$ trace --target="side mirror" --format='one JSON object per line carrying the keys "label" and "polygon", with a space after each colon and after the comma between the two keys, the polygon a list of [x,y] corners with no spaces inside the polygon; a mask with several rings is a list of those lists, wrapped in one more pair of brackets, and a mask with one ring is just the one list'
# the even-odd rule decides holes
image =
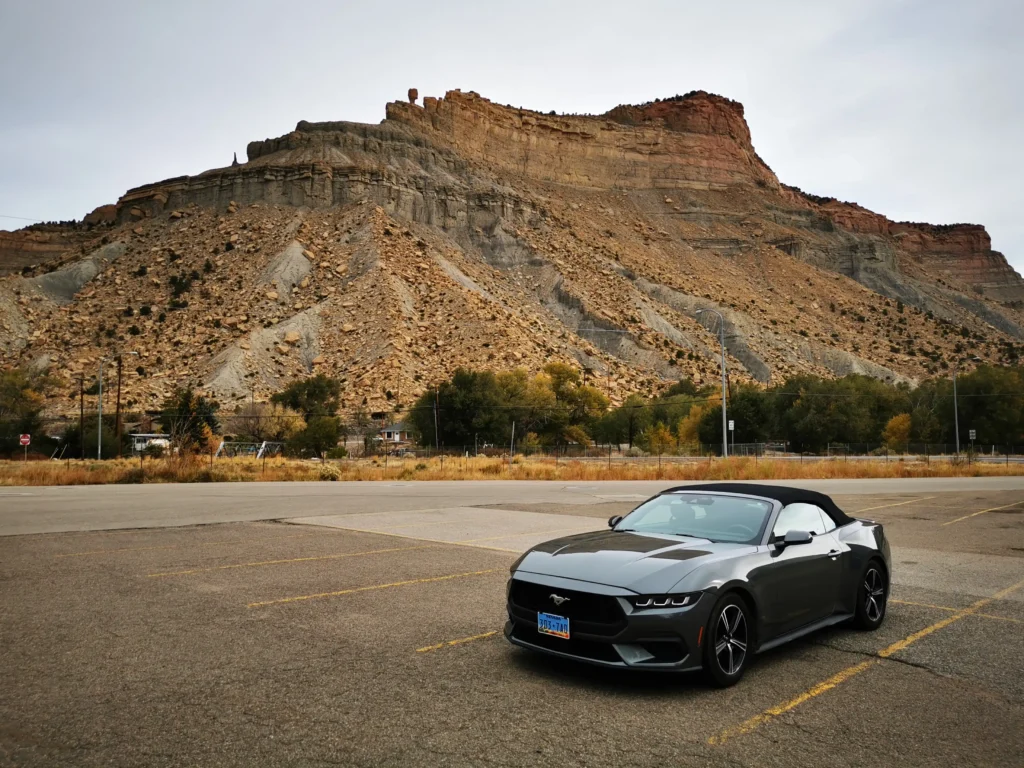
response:
{"label": "side mirror", "polygon": [[610,528],[613,528],[624,518],[620,515],[615,515],[608,519],[608,524]]}
{"label": "side mirror", "polygon": [[809,544],[812,540],[812,536],[810,532],[797,530],[790,530],[785,535],[783,539],[776,539],[775,543],[780,549],[794,545]]}

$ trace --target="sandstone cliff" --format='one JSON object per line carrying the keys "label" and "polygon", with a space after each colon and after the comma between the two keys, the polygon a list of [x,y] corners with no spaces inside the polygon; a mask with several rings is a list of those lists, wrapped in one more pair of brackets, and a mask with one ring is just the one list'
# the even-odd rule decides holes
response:
{"label": "sandstone cliff", "polygon": [[717,374],[714,321],[697,309],[717,309],[725,317],[732,374],[765,382],[802,371],[835,375],[856,372],[893,380],[937,374],[966,349],[996,362],[1024,354],[1024,282],[992,248],[983,227],[897,223],[852,204],[816,197],[783,185],[757,155],[739,103],[701,92],[588,116],[549,115],[494,104],[476,94],[451,91],[444,98],[391,103],[381,125],[301,122],[286,136],[250,143],[247,162],[131,190],[98,217],[115,224],[62,251],[56,271],[0,281],[0,345],[9,360],[45,362],[66,375],[93,368],[98,357],[116,349],[140,351],[140,369],[129,376],[130,400],[151,407],[177,382],[191,380],[228,401],[268,392],[297,376],[323,370],[346,381],[346,406],[389,408],[407,402],[457,366],[537,368],[552,358],[577,363],[615,399],[684,375],[708,381]]}

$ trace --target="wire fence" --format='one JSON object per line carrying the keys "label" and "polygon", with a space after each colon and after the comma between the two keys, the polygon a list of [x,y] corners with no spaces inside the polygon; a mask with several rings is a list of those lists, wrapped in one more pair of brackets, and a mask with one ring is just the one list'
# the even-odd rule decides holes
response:
{"label": "wire fence", "polygon": [[[326,454],[332,458],[411,458],[426,460],[441,457],[506,457],[513,455],[536,460],[627,463],[676,462],[711,460],[722,456],[722,443],[670,441],[657,447],[610,443],[587,445],[573,443],[553,445],[520,440],[513,443],[476,439],[472,444],[423,446],[409,440],[396,441],[385,439],[374,430],[363,434],[350,434]],[[80,416],[46,420],[32,437],[30,446],[21,446],[19,425],[0,422],[0,458],[30,460],[60,460],[132,457],[151,450],[151,445],[173,451],[167,436],[160,434],[158,423],[146,415],[127,412],[121,415],[120,438],[115,414],[103,413],[103,430],[98,430],[98,413],[88,411]],[[1024,461],[1024,444],[998,444],[969,440],[969,430],[958,449],[955,443],[910,442],[902,444],[875,442],[832,442],[816,450],[803,450],[784,440],[729,444],[729,455],[736,457],[790,461],[832,460],[837,461],[966,461],[1014,463]],[[266,439],[235,439],[228,436],[212,448],[213,459],[241,457],[261,458],[288,455],[309,458],[320,457],[292,450],[286,441]]]}

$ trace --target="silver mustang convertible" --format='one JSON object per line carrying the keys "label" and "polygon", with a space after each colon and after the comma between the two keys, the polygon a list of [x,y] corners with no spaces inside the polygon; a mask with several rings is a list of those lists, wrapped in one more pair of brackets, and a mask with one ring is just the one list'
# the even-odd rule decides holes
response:
{"label": "silver mustang convertible", "polygon": [[508,584],[505,635],[512,644],[536,651],[604,666],[677,671],[703,670],[711,682],[724,687],[738,682],[754,654],[824,627],[847,621],[859,629],[876,630],[884,620],[891,573],[890,550],[880,523],[849,518],[828,496],[799,488],[721,483],[674,487],[641,504],[628,515],[609,519],[610,530],[563,537],[534,547],[514,562]]}

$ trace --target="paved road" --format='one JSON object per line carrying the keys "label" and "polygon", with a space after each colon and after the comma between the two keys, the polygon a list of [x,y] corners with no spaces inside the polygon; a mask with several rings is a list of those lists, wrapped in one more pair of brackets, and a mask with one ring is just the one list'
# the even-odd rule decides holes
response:
{"label": "paved road", "polygon": [[[971,480],[955,491],[932,482],[826,485],[845,509],[883,521],[893,544],[895,573],[888,619],[877,633],[829,630],[759,656],[740,685],[725,691],[709,689],[694,678],[625,675],[542,659],[510,647],[500,636],[508,565],[531,539],[602,526],[659,484],[494,483],[490,484],[203,486],[100,489],[38,489],[38,496],[0,498],[6,533],[25,525],[35,499],[46,526],[115,526],[123,530],[0,536],[0,768],[162,766],[400,766],[415,765],[704,766],[1023,765],[1024,761],[1024,489]],[[209,521],[212,502],[229,507],[218,514],[269,514],[289,521],[183,525],[183,513]]]}
{"label": "paved road", "polygon": [[[619,499],[639,501],[662,489],[681,484],[677,481],[627,481],[585,482],[538,481],[461,481],[451,482],[246,483],[121,486],[69,486],[37,488],[0,487],[0,535],[157,527],[280,519],[293,517],[501,504],[511,502],[590,504]],[[866,494],[1024,490],[1024,477],[998,477],[994,478],[946,478],[800,481],[803,486],[831,494],[860,495]]]}

